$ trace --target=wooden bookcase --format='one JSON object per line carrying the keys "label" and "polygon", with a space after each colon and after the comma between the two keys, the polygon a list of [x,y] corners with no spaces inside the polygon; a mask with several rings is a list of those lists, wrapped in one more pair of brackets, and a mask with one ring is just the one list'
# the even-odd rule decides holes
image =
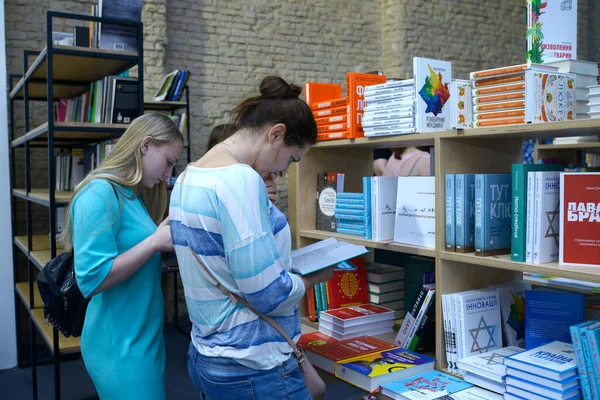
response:
{"label": "wooden bookcase", "polygon": [[[529,124],[477,129],[451,130],[442,132],[388,137],[352,139],[317,143],[307,154],[300,163],[291,168],[289,174],[289,218],[295,249],[331,236],[374,249],[383,249],[410,254],[435,257],[436,263],[436,369],[447,371],[441,302],[441,295],[466,290],[483,288],[490,284],[521,278],[523,271],[596,282],[600,282],[600,269],[581,266],[560,266],[556,263],[538,265],[510,261],[510,255],[486,257],[476,257],[473,253],[464,254],[445,251],[444,175],[448,173],[510,173],[512,163],[522,163],[522,140],[555,137],[597,135],[600,130],[600,120],[583,120],[546,124]],[[316,210],[316,181],[318,172],[340,171],[345,173],[345,191],[362,191],[362,176],[372,176],[373,148],[434,145],[436,188],[436,250],[390,242],[378,242],[357,237],[315,230]],[[307,315],[304,301],[301,310],[303,318]]]}
{"label": "wooden bookcase", "polygon": [[587,142],[589,143],[565,144],[560,144],[538,145],[535,146],[534,155],[534,162],[536,163],[541,159],[555,159],[559,163],[566,164],[579,162],[579,154],[581,150],[589,150],[592,152],[600,152],[600,142]]}
{"label": "wooden bookcase", "polygon": [[[56,209],[69,203],[72,193],[55,190],[56,178],[55,151],[90,145],[97,142],[118,137],[127,129],[128,125],[117,124],[67,122],[55,122],[53,102],[65,97],[76,97],[90,89],[90,84],[108,75],[117,75],[137,65],[139,85],[138,98],[139,115],[143,113],[143,49],[142,40],[138,41],[138,52],[125,52],[79,47],[54,45],[52,41],[53,23],[56,19],[77,21],[86,25],[90,22],[103,22],[103,18],[52,11],[46,12],[46,46],[40,51],[23,51],[23,74],[15,85],[10,88],[9,100],[12,212],[12,225],[14,250],[13,271],[15,282],[15,304],[17,319],[17,344],[19,367],[32,366],[33,398],[38,398],[37,374],[36,368],[39,363],[36,348],[36,332],[50,350],[54,367],[54,399],[61,399],[60,361],[67,355],[77,354],[80,349],[80,338],[66,338],[44,319],[43,304],[36,282],[37,270],[41,270],[52,258],[65,251],[56,240]],[[47,182],[35,183],[43,188],[35,188],[31,181],[32,169],[32,148],[42,148],[47,150]],[[29,363],[23,355],[19,319],[20,311],[24,307],[28,314],[29,324]],[[45,122],[36,127],[30,128],[30,104],[34,101],[43,103],[46,107]],[[19,134],[15,133],[14,105],[15,101],[23,101],[24,129]],[[25,229],[17,227],[17,201],[25,201]],[[32,218],[48,218],[49,231],[45,232],[34,232]],[[25,166],[18,171],[15,164],[15,151],[19,148],[24,150]],[[16,172],[25,174],[25,187],[15,187]],[[143,38],[142,23],[122,22],[126,25],[135,26],[138,38]],[[42,213],[30,206],[35,203],[48,209]],[[26,282],[18,279],[26,267]],[[34,63],[29,63],[30,57],[35,57]],[[25,255],[25,264],[19,252]]]}

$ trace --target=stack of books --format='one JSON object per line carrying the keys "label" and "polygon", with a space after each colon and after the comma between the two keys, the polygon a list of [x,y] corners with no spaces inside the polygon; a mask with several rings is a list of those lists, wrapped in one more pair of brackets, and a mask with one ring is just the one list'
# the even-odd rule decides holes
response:
{"label": "stack of books", "polygon": [[530,66],[523,64],[519,65],[472,72],[469,77],[473,80],[473,113],[474,127],[485,127],[527,123],[557,122],[575,119],[575,75],[566,73],[558,73],[557,68],[544,65],[533,64]]}
{"label": "stack of books", "polygon": [[506,368],[504,364],[505,357],[522,352],[522,348],[514,346],[507,347],[471,356],[458,361],[458,367],[464,371],[463,379],[468,382],[499,394],[505,393],[505,384]]}
{"label": "stack of books", "polygon": [[[311,108],[318,127],[318,140],[325,140],[342,138],[337,132],[347,129],[345,124],[347,119],[346,112],[347,111],[345,102],[339,106],[332,106],[342,99],[342,85],[340,84],[317,82],[306,82],[304,86],[305,101]],[[344,124],[340,129],[328,130],[331,124]]]}
{"label": "stack of books", "polygon": [[588,107],[588,113],[589,117],[594,118],[600,118],[600,85],[588,86],[588,95],[587,93],[588,101],[587,105]]}
{"label": "stack of books", "polygon": [[571,59],[567,59],[563,60],[553,61],[544,63],[544,64],[558,68],[558,72],[565,73],[570,73],[576,75],[575,84],[575,100],[576,98],[575,110],[576,118],[581,119],[590,118],[588,114],[590,111],[587,99],[588,87],[594,85],[598,85],[597,77],[599,73],[598,68],[598,63],[595,62]]}
{"label": "stack of books", "polygon": [[365,87],[364,101],[368,104],[364,109],[362,124],[365,136],[376,136],[415,133],[414,111],[415,89],[414,79],[407,79],[405,80],[389,80],[385,83],[368,86]]}
{"label": "stack of books", "polygon": [[600,395],[600,371],[597,369],[598,365],[598,347],[600,336],[600,320],[592,320],[573,325],[570,328],[571,338],[577,363],[577,367],[581,389],[585,399],[590,398],[597,399]]}
{"label": "stack of books", "polygon": [[404,282],[405,273],[404,268],[385,264],[375,263],[367,263],[366,268],[366,276],[368,285],[369,297],[369,301],[373,304],[379,305],[390,309],[394,311],[394,319],[403,318],[405,306],[404,297]]}
{"label": "stack of books", "polygon": [[187,84],[190,75],[190,71],[185,69],[179,69],[181,70],[176,70],[166,75],[154,96],[152,100],[159,101],[180,101],[182,97],[183,91]]}
{"label": "stack of books", "polygon": [[319,331],[338,340],[344,340],[362,336],[373,336],[393,332],[393,325],[394,311],[387,308],[371,304],[364,304],[362,305],[328,310],[320,312],[319,317]]}
{"label": "stack of books", "polygon": [[520,400],[524,399],[533,400],[559,399],[561,400],[581,398],[581,389],[574,352],[573,344],[557,341],[506,357],[504,362],[507,368],[505,400]]}
{"label": "stack of books", "polygon": [[364,193],[344,192],[338,192],[335,199],[335,204],[334,215],[336,220],[337,232],[344,234],[360,236],[367,238],[367,230],[370,235],[371,231],[370,228],[366,229],[370,220],[367,208]]}
{"label": "stack of books", "polygon": [[435,350],[435,284],[424,284],[421,289],[414,304],[407,311],[402,325],[395,338],[395,343],[402,347],[412,350],[420,352]]}
{"label": "stack of books", "polygon": [[473,388],[471,384],[459,378],[437,371],[429,371],[424,373],[414,374],[406,378],[383,384],[381,393],[389,398],[401,400],[424,399],[438,399],[442,400],[453,399],[496,399],[495,394],[479,391],[471,392]]}

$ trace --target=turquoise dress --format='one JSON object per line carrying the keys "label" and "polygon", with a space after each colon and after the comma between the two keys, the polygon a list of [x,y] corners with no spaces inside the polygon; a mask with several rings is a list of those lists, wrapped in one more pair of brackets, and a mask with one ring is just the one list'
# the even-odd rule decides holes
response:
{"label": "turquoise dress", "polygon": [[[161,287],[161,264],[159,252],[125,282],[92,297],[87,309],[81,340],[81,353],[86,366],[101,399],[166,399],[164,380],[165,352],[163,333],[164,308]],[[133,195],[132,189],[125,188],[125,197],[105,180],[97,179],[88,184],[73,200],[71,211],[76,279],[84,296],[88,299],[106,277],[111,269],[114,258],[130,249],[155,232],[157,228],[139,198],[127,199]]]}

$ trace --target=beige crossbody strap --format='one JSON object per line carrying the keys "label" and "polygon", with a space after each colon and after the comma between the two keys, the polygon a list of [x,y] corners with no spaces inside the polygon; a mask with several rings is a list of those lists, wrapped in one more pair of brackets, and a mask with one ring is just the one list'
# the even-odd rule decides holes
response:
{"label": "beige crossbody strap", "polygon": [[[220,282],[208,268],[203,263],[195,252],[189,247],[187,247],[199,265],[210,278],[214,281],[217,288],[223,293],[230,298],[233,304],[237,304],[238,301],[250,310],[268,323],[283,336],[286,341],[292,348],[296,357],[296,358],[303,357],[303,353],[298,349],[296,345],[286,332],[282,329],[280,325],[269,316],[261,313],[248,303],[247,300],[235,293],[231,292],[224,286]],[[187,169],[182,172],[180,183],[180,204],[182,200],[182,192],[184,179]]]}

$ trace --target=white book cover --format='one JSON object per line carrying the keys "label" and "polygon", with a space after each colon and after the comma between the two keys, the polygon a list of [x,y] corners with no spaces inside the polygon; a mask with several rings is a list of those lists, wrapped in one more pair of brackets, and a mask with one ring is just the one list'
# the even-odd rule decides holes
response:
{"label": "white book cover", "polygon": [[472,128],[472,88],[473,83],[469,80],[452,79],[450,87],[451,117],[451,129],[457,129]]}
{"label": "white book cover", "polygon": [[414,87],[414,79],[406,79],[404,80],[389,80],[385,83],[367,86],[364,88],[365,94],[383,89],[386,89],[400,87]]}
{"label": "white book cover", "polygon": [[430,176],[426,177],[398,177],[398,186],[396,206],[396,218],[394,232],[394,240],[395,242],[430,248],[435,248],[435,234],[436,230],[435,221],[435,177]]}
{"label": "white book cover", "polygon": [[501,321],[499,299],[499,293],[496,289],[490,290],[483,290],[458,294],[459,304],[459,308],[462,316],[459,329],[464,339],[461,344],[463,350],[461,356],[463,358],[501,348],[502,346],[501,329]]}
{"label": "white book cover", "polygon": [[525,291],[532,288],[530,283],[520,281],[516,281],[503,285],[495,286],[499,293],[504,341],[507,346],[515,346],[521,348],[525,348]]}
{"label": "white book cover", "polygon": [[[501,400],[503,399],[502,395],[497,394],[484,389],[479,387],[473,386],[473,387],[451,394],[449,397],[454,400]],[[447,400],[443,398],[442,400]]]}
{"label": "white book cover", "polygon": [[574,73],[578,75],[591,75],[595,77],[598,73],[598,63],[596,62],[580,60],[572,59],[563,59],[561,60],[545,62],[544,65],[548,65],[553,66],[558,68],[558,72],[565,72]]}
{"label": "white book cover", "polygon": [[488,390],[502,395],[505,391],[505,386],[504,382],[499,382],[495,380],[488,379],[480,375],[471,373],[467,371],[463,371],[463,378],[465,381],[477,386],[484,388]]}
{"label": "white book cover", "polygon": [[306,275],[311,273],[328,267],[369,252],[364,246],[356,245],[341,241],[338,241],[334,238],[329,238],[298,249],[291,252],[292,262],[292,271],[301,275]]}
{"label": "white book cover", "polygon": [[534,215],[535,207],[534,209],[535,195],[535,176],[534,172],[528,172],[527,179],[527,203],[526,205],[527,209],[526,232],[526,263],[533,263],[533,246],[534,224]]}
{"label": "white book cover", "polygon": [[398,177],[393,176],[387,177],[372,177],[371,188],[372,214],[372,239],[377,241],[392,240],[394,237],[394,231],[396,215],[396,200],[398,184]]}
{"label": "white book cover", "polygon": [[558,261],[560,209],[560,171],[535,171],[535,207],[534,228],[533,251],[533,263],[540,264]]}
{"label": "white book cover", "polygon": [[577,0],[561,1],[550,1],[540,2],[532,0],[527,0],[527,25],[526,36],[527,48],[526,57],[528,63],[545,63],[558,60],[577,59]]}
{"label": "white book cover", "polygon": [[514,346],[510,346],[493,350],[488,352],[468,357],[458,361],[458,366],[462,369],[473,374],[482,376],[488,379],[503,383],[506,372],[506,368],[504,364],[505,357],[521,352],[524,349]]}
{"label": "white book cover", "polygon": [[413,57],[413,73],[415,84],[416,128],[418,132],[427,132],[448,130],[451,129],[451,116],[449,98],[450,100],[450,92],[449,85],[452,79],[452,71],[450,62],[417,57]]}
{"label": "white book cover", "polygon": [[389,130],[377,131],[365,131],[364,134],[365,137],[370,137],[387,136],[398,135],[411,134],[416,133],[416,128],[412,127],[408,128],[405,128]]}
{"label": "white book cover", "polygon": [[554,380],[562,381],[578,374],[574,350],[572,344],[558,341],[554,341],[545,345],[516,354],[505,358],[505,365],[508,367],[535,374]]}
{"label": "white book cover", "polygon": [[410,107],[414,106],[414,102],[415,98],[413,97],[403,97],[405,98],[397,99],[385,100],[374,102],[370,102],[365,105],[365,110],[367,109],[370,111],[384,110],[392,108],[399,108]]}
{"label": "white book cover", "polygon": [[538,70],[531,68],[526,71],[525,76],[526,98],[526,110],[525,123],[561,122],[575,119],[575,75],[566,73],[550,73],[546,71]]}

